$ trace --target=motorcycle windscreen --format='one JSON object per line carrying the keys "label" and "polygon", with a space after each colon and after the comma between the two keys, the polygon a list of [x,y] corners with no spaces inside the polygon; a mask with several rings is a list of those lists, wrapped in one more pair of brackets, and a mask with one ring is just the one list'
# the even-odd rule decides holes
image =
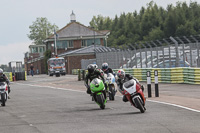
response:
{"label": "motorcycle windscreen", "polygon": [[94,78],[90,84],[90,88],[92,92],[98,92],[103,90],[104,88],[104,83],[102,82],[103,81],[97,78],[95,78],[95,80]]}
{"label": "motorcycle windscreen", "polygon": [[4,82],[0,82],[0,86],[4,86],[6,84]]}
{"label": "motorcycle windscreen", "polygon": [[124,83],[124,87],[127,88],[129,88],[135,84],[133,83],[135,83],[133,79],[131,80],[130,80]]}
{"label": "motorcycle windscreen", "polygon": [[128,92],[131,94],[135,92],[136,92],[136,82],[132,79],[128,81],[123,84],[123,88]]}
{"label": "motorcycle windscreen", "polygon": [[110,78],[111,82],[111,83],[115,83],[115,78],[113,74],[112,73],[108,73],[108,77]]}

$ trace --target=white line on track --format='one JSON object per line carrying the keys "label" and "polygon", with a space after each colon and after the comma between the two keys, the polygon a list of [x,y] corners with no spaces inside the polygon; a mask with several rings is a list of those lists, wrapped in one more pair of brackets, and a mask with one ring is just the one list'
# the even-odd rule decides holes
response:
{"label": "white line on track", "polygon": [[[146,100],[151,102],[158,103],[168,105],[169,105],[181,108],[191,111],[200,113],[200,110],[198,110],[187,107],[175,104],[164,102],[162,102],[154,100]],[[85,91],[76,90],[63,88],[59,88],[50,86],[45,86],[35,85],[29,84],[17,83],[15,84],[24,85],[36,87],[45,87],[59,90],[63,90],[67,91],[65,90],[70,91],[79,92],[83,93],[84,92],[85,94]],[[123,96],[116,95],[116,96],[121,97]]]}

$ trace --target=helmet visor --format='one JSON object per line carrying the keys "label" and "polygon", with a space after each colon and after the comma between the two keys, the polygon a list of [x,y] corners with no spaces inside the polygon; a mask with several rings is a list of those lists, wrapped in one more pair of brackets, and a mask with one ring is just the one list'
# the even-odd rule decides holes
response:
{"label": "helmet visor", "polygon": [[89,74],[90,73],[93,73],[94,71],[94,69],[88,69]]}
{"label": "helmet visor", "polygon": [[121,79],[125,78],[124,77],[124,75],[120,74],[118,77]]}

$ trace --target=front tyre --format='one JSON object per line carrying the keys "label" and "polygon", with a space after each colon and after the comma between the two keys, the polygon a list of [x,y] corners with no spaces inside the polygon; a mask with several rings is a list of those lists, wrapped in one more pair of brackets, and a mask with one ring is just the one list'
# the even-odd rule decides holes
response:
{"label": "front tyre", "polygon": [[142,103],[141,99],[138,97],[137,97],[133,99],[136,107],[140,110],[141,113],[144,113],[145,112],[145,108]]}
{"label": "front tyre", "polygon": [[56,73],[56,77],[60,77],[60,73]]}
{"label": "front tyre", "polygon": [[105,109],[104,101],[105,101],[104,95],[102,93],[96,96],[97,102],[99,105],[101,109]]}
{"label": "front tyre", "polygon": [[109,86],[109,100],[113,100],[114,101],[115,90],[114,89],[112,86]]}
{"label": "front tyre", "polygon": [[2,93],[1,96],[1,100],[2,104],[0,105],[5,106],[6,99],[5,98],[5,93]]}

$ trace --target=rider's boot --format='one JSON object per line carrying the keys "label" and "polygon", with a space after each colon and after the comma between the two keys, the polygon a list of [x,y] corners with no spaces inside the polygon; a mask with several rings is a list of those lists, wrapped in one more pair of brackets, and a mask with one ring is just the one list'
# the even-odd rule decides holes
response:
{"label": "rider's boot", "polygon": [[125,102],[129,101],[128,100],[124,94],[122,100]]}
{"label": "rider's boot", "polygon": [[86,94],[91,94],[91,91],[88,87],[86,92],[88,93]]}
{"label": "rider's boot", "polygon": [[144,92],[144,88],[142,84],[141,86],[142,92]]}
{"label": "rider's boot", "polygon": [[103,93],[106,100],[106,90],[103,91]]}

